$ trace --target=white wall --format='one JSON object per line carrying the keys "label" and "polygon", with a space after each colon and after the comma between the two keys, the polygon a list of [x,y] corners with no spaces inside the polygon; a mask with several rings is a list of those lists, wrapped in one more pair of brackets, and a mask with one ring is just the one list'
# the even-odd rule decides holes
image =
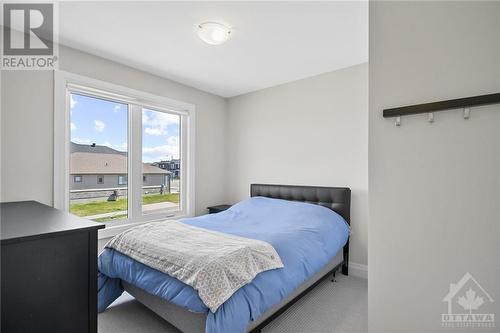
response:
{"label": "white wall", "polygon": [[[33,199],[51,205],[53,201],[53,73],[49,71],[3,71],[1,80],[2,126],[1,154],[2,160],[2,201],[10,201]],[[82,75],[194,104],[196,105],[196,214],[206,213],[206,206],[226,202],[227,146],[227,111],[226,102],[223,98],[189,87],[98,57],[65,47],[61,47],[59,56],[60,62],[60,69]]]}
{"label": "white wall", "polygon": [[232,98],[228,100],[229,116],[229,202],[234,203],[249,196],[249,187],[251,183],[266,183],[333,186],[346,186],[352,188],[352,226],[353,232],[350,245],[350,261],[367,265],[367,182],[368,70],[367,64],[359,65]]}
{"label": "white wall", "polygon": [[49,71],[2,71],[1,93],[2,115],[1,133],[2,185],[1,189],[3,201],[35,200],[52,205],[53,168],[53,73]]}
{"label": "white wall", "polygon": [[[394,127],[394,119],[382,119],[382,110],[386,108],[482,94],[500,92],[500,2],[370,2],[370,55],[369,182],[370,212],[369,235],[369,327],[372,332],[441,332],[441,313],[447,313],[447,305],[440,300],[448,293],[450,283],[455,283],[468,271],[474,276],[497,302],[481,307],[481,313],[496,312],[497,330],[500,316],[500,240],[500,105],[472,108],[471,120],[463,120],[461,110],[436,113],[433,125],[426,122],[426,115],[416,115],[402,118],[402,127]],[[479,329],[483,332],[495,330]]]}

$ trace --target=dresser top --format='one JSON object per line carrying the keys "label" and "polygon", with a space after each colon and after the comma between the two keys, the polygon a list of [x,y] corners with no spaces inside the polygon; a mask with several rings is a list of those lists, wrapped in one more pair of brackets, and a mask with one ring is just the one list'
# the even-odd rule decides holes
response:
{"label": "dresser top", "polygon": [[23,201],[17,202],[0,203],[0,207],[1,243],[3,244],[31,239],[36,239],[54,236],[59,234],[90,230],[95,230],[105,228],[104,224],[95,222],[66,213],[35,201]]}

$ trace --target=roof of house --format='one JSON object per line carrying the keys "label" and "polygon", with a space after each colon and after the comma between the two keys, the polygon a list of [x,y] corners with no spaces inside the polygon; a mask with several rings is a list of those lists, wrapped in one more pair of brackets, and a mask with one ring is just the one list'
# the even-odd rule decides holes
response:
{"label": "roof of house", "polygon": [[122,152],[114,149],[107,146],[100,145],[82,144],[71,142],[71,144],[70,149],[71,153],[77,152],[88,153],[109,154],[120,154],[126,156],[127,156],[127,152]]}
{"label": "roof of house", "polygon": [[[70,174],[127,174],[127,153],[118,151],[114,149],[104,146],[97,146],[93,147],[89,145],[76,144],[72,142],[71,147]],[[143,163],[143,174],[171,174],[171,172],[152,165],[148,163]]]}

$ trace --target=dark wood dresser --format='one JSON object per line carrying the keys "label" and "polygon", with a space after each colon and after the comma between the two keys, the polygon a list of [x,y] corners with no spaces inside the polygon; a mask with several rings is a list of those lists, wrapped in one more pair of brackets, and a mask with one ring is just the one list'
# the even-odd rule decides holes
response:
{"label": "dark wood dresser", "polygon": [[102,224],[79,218],[34,201],[0,203],[1,218],[1,333],[26,333],[37,332],[63,333],[97,332],[97,230],[104,228]]}

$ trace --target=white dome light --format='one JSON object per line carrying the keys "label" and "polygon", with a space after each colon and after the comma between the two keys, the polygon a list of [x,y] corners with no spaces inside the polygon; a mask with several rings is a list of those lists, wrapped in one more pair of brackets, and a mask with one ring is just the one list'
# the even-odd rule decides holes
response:
{"label": "white dome light", "polygon": [[205,22],[198,25],[198,36],[205,42],[211,45],[219,45],[225,42],[229,39],[231,32],[230,28],[220,23],[214,22]]}

